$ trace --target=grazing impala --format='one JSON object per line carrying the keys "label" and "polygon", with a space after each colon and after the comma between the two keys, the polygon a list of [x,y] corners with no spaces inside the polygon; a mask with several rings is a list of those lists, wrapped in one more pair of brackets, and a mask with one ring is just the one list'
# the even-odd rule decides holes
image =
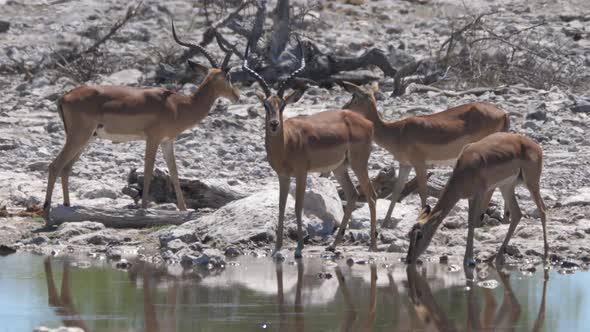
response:
{"label": "grazing impala", "polygon": [[505,133],[495,133],[477,142],[466,145],[459,157],[456,165],[436,205],[432,210],[427,205],[409,233],[410,245],[406,261],[411,264],[425,251],[436,231],[444,219],[459,200],[465,198],[469,199],[468,230],[466,249],[464,260],[464,265],[474,265],[473,250],[474,229],[479,222],[495,188],[499,187],[507,207],[510,220],[509,229],[496,257],[496,264],[503,264],[505,250],[512,235],[522,216],[521,212],[515,197],[515,187],[522,179],[539,211],[543,230],[544,242],[544,259],[548,257],[549,246],[547,240],[545,206],[540,194],[539,183],[542,169],[543,155],[541,147],[528,138],[517,134]]}
{"label": "grazing impala", "polygon": [[391,216],[396,203],[408,178],[411,168],[415,170],[422,207],[426,206],[427,192],[427,166],[434,164],[452,164],[459,154],[464,145],[481,139],[496,132],[509,130],[509,118],[507,114],[493,105],[487,103],[477,102],[461,105],[436,114],[410,117],[396,122],[385,122],[378,113],[373,91],[347,82],[343,82],[344,88],[352,94],[352,98],[343,108],[358,112],[374,123],[375,142],[380,146],[390,152],[400,164],[399,176],[394,186],[391,196],[391,202],[382,226],[392,228],[397,225],[391,222]]}
{"label": "grazing impala", "polygon": [[248,59],[249,45],[247,45],[242,68],[258,81],[263,91],[257,91],[256,95],[264,105],[266,112],[266,125],[265,144],[269,163],[278,175],[280,184],[279,215],[276,244],[273,255],[281,249],[283,240],[283,226],[285,209],[291,177],[296,177],[296,201],[295,208],[298,232],[298,244],[294,257],[300,257],[303,246],[302,213],[307,174],[309,172],[332,172],[344,190],[347,200],[344,216],[335,240],[330,248],[335,248],[341,239],[355,204],[358,194],[348,174],[349,165],[358,178],[369,205],[371,217],[371,237],[370,250],[376,250],[376,223],[375,204],[376,196],[369,178],[367,167],[370,154],[373,135],[373,125],[363,117],[353,112],[344,110],[320,112],[309,116],[299,116],[283,121],[283,110],[287,104],[297,102],[305,90],[296,90],[283,98],[285,90],[295,76],[305,68],[305,62],[302,45],[298,43],[301,54],[300,67],[295,71],[280,85],[276,95],[272,95],[269,87],[261,76],[248,67]]}
{"label": "grazing impala", "polygon": [[119,86],[81,86],[67,93],[58,102],[58,111],[66,132],[66,142],[60,153],[50,165],[44,210],[44,219],[50,224],[49,212],[54,185],[57,177],[61,175],[64,201],[64,206],[70,206],[68,180],[72,167],[84,149],[95,136],[118,142],[137,140],[145,140],[146,144],[142,208],[147,208],[150,183],[157,149],[160,145],[171,176],[180,210],[187,210],[179,183],[174,154],[174,140],[179,133],[193,127],[206,117],[211,107],[218,97],[224,97],[236,102],[239,98],[239,92],[230,82],[228,63],[232,53],[228,51],[220,67],[217,62],[203,47],[180,41],[172,24],[173,37],[177,43],[204,55],[213,67],[208,69],[204,66],[190,62],[191,67],[207,72],[207,75],[197,90],[190,96],[183,96],[161,88],[138,88]]}

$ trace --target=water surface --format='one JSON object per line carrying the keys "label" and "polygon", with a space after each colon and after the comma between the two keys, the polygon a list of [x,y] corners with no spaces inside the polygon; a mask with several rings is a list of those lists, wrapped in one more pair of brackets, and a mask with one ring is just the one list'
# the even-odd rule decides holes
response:
{"label": "water surface", "polygon": [[229,262],[224,271],[184,270],[179,267],[157,267],[135,261],[129,270],[114,269],[114,262],[43,257],[30,254],[17,254],[0,258],[0,331],[30,331],[35,327],[81,326],[88,331],[412,331],[588,331],[590,312],[590,290],[587,286],[590,275],[586,271],[564,276],[555,272],[544,273],[541,265],[533,275],[518,272],[500,273],[488,267],[474,271],[477,281],[466,281],[465,271],[450,271],[449,266],[436,264],[407,269],[402,263],[389,265],[382,263],[349,266],[342,260],[334,262],[320,259],[305,259],[299,262],[288,261],[278,264],[267,258],[242,257]]}

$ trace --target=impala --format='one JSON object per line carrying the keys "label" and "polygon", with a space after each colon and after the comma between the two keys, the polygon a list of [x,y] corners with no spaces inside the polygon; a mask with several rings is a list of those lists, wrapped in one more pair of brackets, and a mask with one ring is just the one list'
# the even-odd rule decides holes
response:
{"label": "impala", "polygon": [[374,123],[375,142],[394,156],[400,165],[398,179],[395,183],[390,197],[391,202],[384,220],[382,227],[394,228],[397,223],[391,223],[391,216],[396,203],[408,178],[410,172],[413,167],[418,181],[418,189],[421,200],[422,207],[426,206],[427,192],[427,167],[431,165],[452,165],[465,144],[477,141],[491,134],[501,131],[507,131],[509,127],[509,118],[507,114],[493,105],[487,103],[477,102],[461,105],[442,112],[424,116],[415,116],[394,122],[385,122],[378,113],[373,90],[358,86],[347,82],[343,82],[343,87],[352,94],[352,98],[343,108],[358,112]]}
{"label": "impala", "polygon": [[549,248],[547,239],[545,205],[541,197],[539,183],[542,169],[543,155],[541,147],[530,139],[521,135],[508,133],[495,133],[477,142],[466,145],[458,159],[452,174],[445,187],[436,205],[432,210],[427,205],[418,218],[418,221],[409,232],[410,244],[406,260],[411,265],[425,251],[436,231],[444,219],[459,200],[465,198],[469,200],[468,224],[468,231],[464,265],[474,265],[473,252],[474,229],[479,222],[495,188],[499,188],[504,199],[510,221],[508,231],[496,257],[496,264],[503,264],[505,250],[512,235],[522,216],[515,195],[515,187],[519,182],[523,181],[538,209],[542,225],[544,241],[544,259],[548,257]]}
{"label": "impala", "polygon": [[239,90],[231,85],[228,65],[232,52],[227,52],[221,66],[203,47],[178,40],[173,23],[172,28],[174,40],[179,44],[205,56],[213,68],[209,68],[189,61],[189,65],[195,69],[206,72],[206,76],[197,90],[190,96],[180,95],[162,88],[139,88],[120,86],[83,86],[73,89],[57,101],[58,111],[66,133],[66,142],[62,149],[50,166],[43,214],[46,222],[50,223],[49,213],[54,185],[57,177],[61,176],[65,207],[70,205],[68,185],[69,174],[84,148],[96,137],[108,139],[114,142],[124,142],[134,140],[146,140],[146,147],[144,161],[144,182],[142,198],[142,208],[147,208],[150,184],[157,150],[161,146],[164,158],[169,169],[178,204],[179,210],[187,210],[179,182],[174,153],[174,140],[178,134],[196,125],[205,118],[214,102],[221,96],[236,102],[239,98]]}
{"label": "impala", "polygon": [[295,209],[298,233],[298,243],[294,257],[300,257],[303,247],[302,212],[306,182],[308,172],[327,172],[332,171],[345,192],[347,203],[342,221],[335,239],[330,248],[335,248],[343,236],[358,195],[348,173],[349,165],[358,178],[370,208],[371,220],[371,238],[370,249],[376,251],[376,221],[375,204],[376,196],[369,178],[367,168],[373,136],[373,125],[363,117],[353,112],[345,110],[320,112],[309,116],[297,116],[284,121],[283,114],[286,105],[298,101],[305,90],[295,90],[287,96],[283,96],[286,89],[296,75],[306,68],[302,45],[298,43],[301,54],[300,67],[292,73],[280,84],[276,95],[272,95],[270,88],[263,78],[248,66],[249,43],[246,48],[243,66],[244,71],[249,73],[260,85],[263,90],[255,93],[266,109],[265,130],[265,144],[268,161],[279,177],[280,192],[279,197],[279,215],[276,244],[273,255],[281,249],[283,242],[283,228],[285,208],[290,184],[290,177],[296,177]]}

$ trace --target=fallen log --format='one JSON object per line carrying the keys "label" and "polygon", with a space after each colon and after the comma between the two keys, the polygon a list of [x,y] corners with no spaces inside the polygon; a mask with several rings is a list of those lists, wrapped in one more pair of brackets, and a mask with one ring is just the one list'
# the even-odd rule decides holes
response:
{"label": "fallen log", "polygon": [[[384,199],[391,195],[394,183],[397,181],[394,168],[385,168],[374,178],[372,179],[372,183],[378,198]],[[443,179],[432,177],[432,173],[428,173],[427,194],[428,196],[438,198],[446,183]],[[397,202],[400,202],[408,196],[416,192],[418,185],[416,177],[406,183]],[[357,186],[357,191],[359,194],[358,202],[366,202],[366,198],[362,192],[360,186]],[[339,195],[343,201],[346,199],[342,188],[339,188]]]}
{"label": "fallen log", "polygon": [[54,224],[59,224],[67,222],[76,222],[91,221],[101,223],[110,228],[139,228],[154,227],[166,225],[179,225],[189,221],[197,219],[202,213],[194,211],[178,211],[147,209],[135,209],[131,210],[119,209],[109,209],[77,206],[69,207],[59,205],[51,209],[51,219]]}
{"label": "fallen log", "polygon": [[[247,194],[237,190],[228,185],[225,181],[189,179],[181,178],[180,183],[187,207],[196,210],[204,208],[208,208],[217,209],[230,202],[236,200],[246,197]],[[150,187],[150,196],[155,203],[176,203],[177,201],[170,177],[167,172],[156,168],[154,172]],[[143,173],[139,173],[134,169],[128,174],[128,185],[123,189],[123,193],[127,194],[137,202],[141,199],[143,188]]]}

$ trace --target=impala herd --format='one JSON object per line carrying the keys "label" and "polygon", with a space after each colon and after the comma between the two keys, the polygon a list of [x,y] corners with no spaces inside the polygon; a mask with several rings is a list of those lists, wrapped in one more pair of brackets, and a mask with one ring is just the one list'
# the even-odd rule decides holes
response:
{"label": "impala herd", "polygon": [[[504,222],[511,225],[496,257],[496,263],[501,265],[506,247],[522,215],[515,197],[515,186],[522,181],[530,192],[541,217],[544,239],[544,258],[548,258],[545,206],[539,192],[539,183],[544,156],[540,146],[524,136],[507,132],[510,124],[508,114],[491,104],[480,102],[464,104],[436,114],[410,117],[396,122],[385,122],[379,114],[373,90],[347,82],[340,83],[352,96],[350,101],[340,109],[284,119],[283,112],[287,105],[296,102],[303,96],[305,89],[297,89],[285,94],[295,78],[306,68],[304,49],[298,39],[300,57],[298,68],[279,84],[275,95],[262,76],[248,66],[250,43],[246,47],[242,68],[262,88],[255,93],[265,109],[265,145],[268,162],[277,174],[280,186],[278,227],[273,255],[281,250],[283,244],[284,218],[291,177],[296,177],[295,206],[298,235],[295,257],[301,257],[303,246],[302,213],[307,174],[311,172],[332,172],[345,193],[346,201],[343,219],[333,242],[327,249],[333,251],[342,239],[359,195],[348,173],[349,166],[356,176],[369,205],[371,221],[369,250],[377,251],[376,196],[367,170],[373,141],[393,155],[400,165],[399,174],[390,197],[391,203],[381,227],[396,228],[390,217],[412,167],[416,174],[423,211],[408,235],[410,243],[406,263],[415,263],[428,246],[436,231],[458,200],[465,198],[469,202],[467,243],[464,260],[464,265],[474,265],[473,252],[474,228],[478,226],[495,189],[500,188],[504,201]],[[87,145],[96,137],[109,139],[115,142],[146,140],[142,209],[148,208],[150,186],[156,153],[160,146],[169,170],[180,210],[187,210],[180,186],[174,152],[174,141],[180,133],[195,126],[206,117],[214,102],[221,97],[237,102],[240,93],[232,84],[228,65],[232,53],[217,42],[226,55],[221,65],[201,46],[180,41],[172,24],[173,39],[179,44],[208,59],[210,68],[189,61],[189,67],[207,74],[198,89],[189,97],[161,88],[137,88],[118,86],[82,86],[72,90],[58,100],[57,106],[66,134],[65,145],[50,166],[43,215],[47,223],[51,224],[50,211],[52,194],[57,177],[61,177],[65,207],[70,205],[68,179],[73,165]],[[426,203],[427,166],[444,164],[454,165],[454,170],[435,207],[431,209]]]}

